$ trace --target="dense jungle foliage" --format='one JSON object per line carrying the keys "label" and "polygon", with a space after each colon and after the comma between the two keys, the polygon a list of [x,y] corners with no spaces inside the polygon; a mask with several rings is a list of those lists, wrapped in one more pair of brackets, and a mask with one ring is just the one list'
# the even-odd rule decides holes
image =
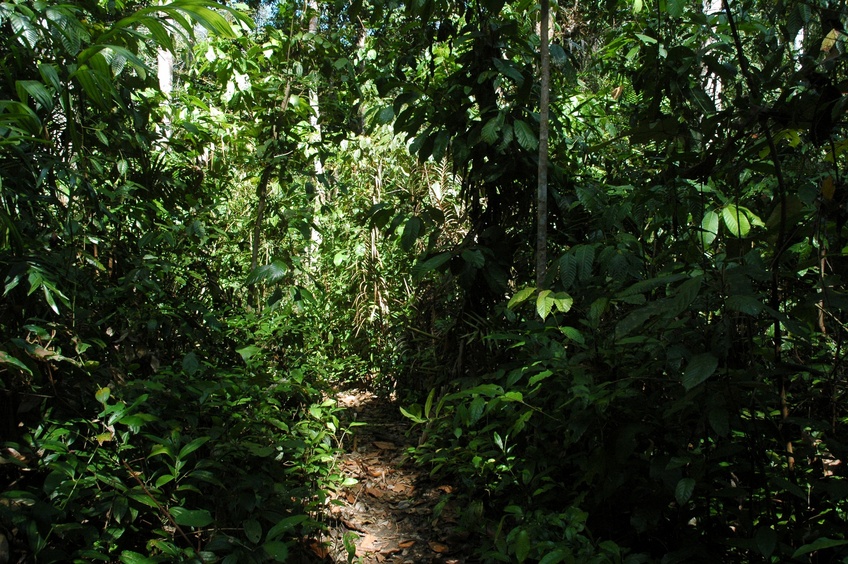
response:
{"label": "dense jungle foliage", "polygon": [[541,85],[540,5],[526,0],[293,2],[259,0],[221,5],[205,0],[5,0],[0,8],[0,556],[11,562],[263,562],[307,558],[309,543],[321,542],[327,493],[345,484],[335,454],[354,428],[333,400],[333,390],[365,386],[397,401],[419,442],[410,460],[456,486],[449,495],[464,508],[459,525],[473,535],[481,562],[848,562],[848,406],[846,394],[848,162],[846,4],[837,0],[568,0],[551,3],[546,277],[540,286],[534,275]]}

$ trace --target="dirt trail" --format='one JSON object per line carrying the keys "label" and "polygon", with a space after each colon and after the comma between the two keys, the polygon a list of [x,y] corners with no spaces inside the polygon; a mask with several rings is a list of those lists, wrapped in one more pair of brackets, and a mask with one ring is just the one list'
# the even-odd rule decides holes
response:
{"label": "dirt trail", "polygon": [[337,396],[340,405],[348,409],[350,418],[366,424],[355,428],[355,437],[346,439],[345,451],[339,461],[339,469],[344,475],[357,479],[357,484],[336,494],[329,508],[329,556],[336,563],[347,562],[409,564],[441,563],[446,564],[465,564],[469,553],[466,536],[457,531],[455,509],[449,502],[438,508],[439,501],[452,491],[452,485],[432,482],[426,472],[415,468],[405,453],[414,441],[404,435],[409,425],[400,415],[397,406],[368,392],[348,391]]}

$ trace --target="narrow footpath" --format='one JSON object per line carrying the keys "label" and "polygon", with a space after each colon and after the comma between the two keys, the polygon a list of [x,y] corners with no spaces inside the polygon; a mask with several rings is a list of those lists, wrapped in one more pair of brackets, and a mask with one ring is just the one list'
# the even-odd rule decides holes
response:
{"label": "narrow footpath", "polygon": [[425,469],[416,469],[407,452],[418,437],[407,437],[408,422],[401,416],[396,404],[365,391],[346,391],[337,396],[338,404],[348,410],[348,418],[365,424],[354,428],[354,437],[346,437],[343,454],[338,463],[340,472],[357,480],[356,484],[335,494],[329,506],[328,556],[334,563],[449,564],[465,564],[470,551],[467,536],[457,530],[457,510],[449,499],[453,486],[432,481]]}

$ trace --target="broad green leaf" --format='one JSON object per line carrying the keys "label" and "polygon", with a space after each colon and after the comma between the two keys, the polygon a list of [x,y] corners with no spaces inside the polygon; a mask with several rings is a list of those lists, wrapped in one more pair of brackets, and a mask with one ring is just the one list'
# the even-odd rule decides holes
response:
{"label": "broad green leaf", "polygon": [[686,4],[686,0],[666,0],[666,12],[672,17],[678,17],[682,16],[684,8]]}
{"label": "broad green leaf", "polygon": [[503,115],[499,113],[499,115],[489,120],[484,126],[481,131],[481,138],[488,144],[493,145],[497,143],[500,138],[499,134],[503,125]]}
{"label": "broad green leaf", "polygon": [[195,451],[211,439],[208,435],[195,439],[183,447],[180,451],[178,455],[178,459],[185,459],[187,456]]}
{"label": "broad green leaf", "polygon": [[703,247],[709,247],[716,238],[718,233],[719,225],[719,218],[717,213],[713,211],[707,211],[704,215],[701,226],[700,236]]}
{"label": "broad green leaf", "polygon": [[420,234],[423,227],[423,221],[417,216],[413,216],[405,223],[401,237],[401,247],[406,251],[410,251],[414,245]]}
{"label": "broad green leaf", "polygon": [[261,352],[262,349],[254,345],[249,345],[236,350],[237,353],[242,357],[245,362],[257,354]]}
{"label": "broad green leaf", "polygon": [[770,558],[776,548],[778,539],[777,534],[771,527],[761,526],[756,532],[754,538],[757,548],[766,559]]}
{"label": "broad green leaf", "polygon": [[527,287],[523,289],[518,291],[509,301],[507,305],[509,309],[513,309],[517,306],[524,302],[536,291],[536,287]]}
{"label": "broad green leaf", "polygon": [[181,526],[204,527],[209,525],[214,521],[208,510],[192,510],[177,506],[170,509],[170,513],[176,523]]}
{"label": "broad green leaf", "polygon": [[535,151],[538,147],[538,140],[534,131],[527,123],[521,120],[515,120],[513,127],[516,139],[521,147],[529,151]]}
{"label": "broad green leaf", "polygon": [[807,554],[817,551],[844,545],[848,544],[848,540],[842,540],[830,539],[826,537],[822,537],[817,539],[813,542],[802,546],[793,553],[792,558],[795,559]]}
{"label": "broad green leaf", "polygon": [[101,388],[96,391],[95,397],[98,402],[102,404],[106,404],[110,398],[111,392],[110,388],[106,387]]}
{"label": "broad green leaf", "polygon": [[132,551],[126,550],[121,553],[120,560],[123,564],[156,564],[158,560],[145,556],[139,553]]}
{"label": "broad green leaf", "polygon": [[18,80],[16,83],[17,94],[22,103],[26,103],[27,94],[29,96],[44,109],[50,111],[53,107],[53,99],[52,95],[41,82],[32,80]]}
{"label": "broad green leaf", "polygon": [[731,295],[726,300],[726,305],[729,310],[736,311],[753,316],[759,315],[765,307],[761,300],[754,296],[744,295]]}
{"label": "broad green leaf", "polygon": [[515,538],[515,556],[519,563],[526,561],[532,547],[529,534],[526,530],[522,529]]}
{"label": "broad green leaf", "polygon": [[503,401],[514,402],[523,402],[523,394],[520,392],[514,391],[510,391],[505,393],[502,397]]}
{"label": "broad green leaf", "polygon": [[285,542],[277,541],[269,541],[262,545],[263,550],[276,562],[285,562],[288,558],[288,547]]}
{"label": "broad green leaf", "polygon": [[571,557],[573,562],[573,557],[571,554],[560,548],[546,554],[539,562],[539,564],[558,564],[568,557]]}
{"label": "broad green leaf", "polygon": [[15,357],[9,354],[5,351],[0,350],[0,364],[9,364],[26,373],[32,375],[31,370],[21,361]]}
{"label": "broad green leaf", "polygon": [[743,211],[732,204],[727,204],[722,210],[722,217],[726,226],[731,234],[736,237],[746,237],[750,231],[750,223],[748,218]]}
{"label": "broad green leaf", "polygon": [[549,298],[552,290],[542,290],[538,295],[536,301],[536,311],[540,318],[544,320],[549,315],[553,305],[553,299]]}
{"label": "broad green leaf", "polygon": [[401,406],[399,409],[403,416],[411,420],[416,423],[421,424],[425,423],[428,421],[421,416],[421,405],[414,405],[407,409]]}
{"label": "broad green leaf", "polygon": [[573,304],[573,298],[565,292],[558,292],[552,295],[552,299],[553,303],[557,310],[562,313],[567,313],[571,308]]}
{"label": "broad green leaf", "polygon": [[691,478],[682,478],[677,484],[675,490],[675,498],[679,506],[685,505],[689,500],[693,494],[696,482]]}
{"label": "broad green leaf", "polygon": [[199,360],[195,352],[191,351],[185,355],[182,361],[182,367],[183,371],[190,376],[195,374],[199,369],[201,365]]}
{"label": "broad green leaf", "polygon": [[258,543],[262,536],[262,527],[260,523],[254,519],[249,519],[243,522],[243,526],[244,532],[246,537],[250,542],[255,544]]}
{"label": "broad green leaf", "polygon": [[474,250],[467,249],[462,252],[461,256],[464,261],[475,268],[479,269],[485,267],[485,258],[482,252],[476,249]]}
{"label": "broad green leaf", "polygon": [[531,377],[528,382],[531,387],[540,382],[544,380],[553,375],[553,372],[549,370],[545,370]]}
{"label": "broad green leaf", "polygon": [[309,516],[300,514],[301,515],[292,515],[281,520],[272,527],[268,532],[266,536],[266,540],[275,540],[280,537],[284,533],[293,531],[295,527],[307,520]]}
{"label": "broad green leaf", "polygon": [[452,253],[448,252],[444,252],[431,257],[423,262],[418,262],[412,267],[411,271],[414,279],[419,280],[428,273],[437,269],[449,261],[452,257]]}
{"label": "broad green leaf", "polygon": [[682,384],[686,390],[690,390],[708,379],[716,370],[718,366],[718,359],[710,353],[703,353],[693,356],[688,364],[685,372],[682,378]]}
{"label": "broad green leaf", "polygon": [[288,265],[280,260],[274,259],[271,263],[255,268],[249,275],[246,281],[246,285],[253,285],[259,282],[263,282],[269,284],[273,284],[283,280],[288,270]]}

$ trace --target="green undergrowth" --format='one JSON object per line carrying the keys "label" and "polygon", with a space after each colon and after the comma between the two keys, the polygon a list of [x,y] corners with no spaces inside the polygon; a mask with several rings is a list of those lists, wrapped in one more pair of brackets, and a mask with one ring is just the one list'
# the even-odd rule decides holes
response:
{"label": "green undergrowth", "polygon": [[13,441],[3,443],[0,474],[7,485],[0,492],[0,529],[10,540],[12,552],[36,562],[246,562],[286,561],[291,554],[302,552],[303,540],[321,536],[320,508],[326,502],[326,491],[343,480],[334,470],[340,409],[315,384],[307,365],[296,369],[274,368],[273,352],[252,345],[238,350],[244,359],[227,365],[190,351],[178,362],[145,375],[114,381],[98,380],[102,370],[61,386],[79,395],[72,401],[62,400],[45,387],[39,402],[40,416]]}

